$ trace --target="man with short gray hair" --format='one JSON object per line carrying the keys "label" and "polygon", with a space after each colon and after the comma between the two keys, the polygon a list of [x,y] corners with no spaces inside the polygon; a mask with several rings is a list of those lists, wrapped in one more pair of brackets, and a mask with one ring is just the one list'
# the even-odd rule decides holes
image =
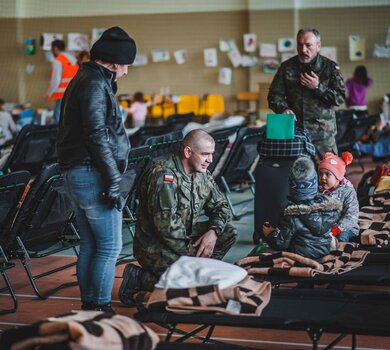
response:
{"label": "man with short gray hair", "polygon": [[319,54],[321,47],[321,39],[319,31],[313,28],[301,28],[297,34],[297,55],[282,63],[272,82],[268,98],[269,107],[276,113],[294,114],[297,122],[307,129],[313,142],[316,147],[318,160],[326,152],[332,152],[337,154],[337,148],[335,138],[337,130],[334,107],[343,104],[345,97],[345,88],[343,78],[337,64],[329,59]]}

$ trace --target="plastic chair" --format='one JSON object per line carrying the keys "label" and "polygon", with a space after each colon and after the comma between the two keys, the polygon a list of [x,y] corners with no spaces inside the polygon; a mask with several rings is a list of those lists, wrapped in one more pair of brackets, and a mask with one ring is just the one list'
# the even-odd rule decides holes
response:
{"label": "plastic chair", "polygon": [[[238,113],[242,113],[249,117],[249,116],[254,115],[258,116],[260,108],[260,103],[259,94],[258,92],[246,91],[238,91],[235,97],[236,101],[236,112]],[[254,102],[255,104],[255,109],[251,108],[251,103]],[[243,104],[246,108],[241,108],[242,106]]]}
{"label": "plastic chair", "polygon": [[191,113],[198,114],[199,108],[199,97],[195,95],[182,95],[181,94],[179,103],[177,105],[177,113],[180,114],[184,114]]}
{"label": "plastic chair", "polygon": [[222,95],[210,94],[204,96],[201,103],[199,111],[199,115],[210,117],[215,114],[218,113],[223,113],[225,112],[225,108],[224,99]]}

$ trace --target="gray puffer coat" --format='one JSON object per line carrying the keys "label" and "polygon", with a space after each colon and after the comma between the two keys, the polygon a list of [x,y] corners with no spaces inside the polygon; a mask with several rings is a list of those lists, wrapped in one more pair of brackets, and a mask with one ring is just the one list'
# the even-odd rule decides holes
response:
{"label": "gray puffer coat", "polygon": [[330,233],[331,227],[336,224],[340,216],[342,209],[342,203],[334,198],[330,198],[320,194],[312,198],[298,201],[294,198],[294,203],[290,197],[288,203],[285,208],[278,228],[268,235],[267,241],[272,248],[279,250],[292,252],[313,259],[320,259],[329,253],[332,239]]}

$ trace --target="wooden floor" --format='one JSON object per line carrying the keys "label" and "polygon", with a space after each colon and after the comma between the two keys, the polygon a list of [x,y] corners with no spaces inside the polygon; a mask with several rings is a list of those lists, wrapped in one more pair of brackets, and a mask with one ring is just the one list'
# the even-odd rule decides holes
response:
{"label": "wooden floor", "polygon": [[[80,308],[79,289],[74,286],[62,290],[45,300],[38,300],[19,261],[15,261],[16,267],[7,271],[16,294],[19,306],[16,313],[0,316],[0,331],[10,328],[33,323],[51,316],[59,315]],[[311,349],[311,342],[306,332],[286,331],[240,328],[217,327],[213,338],[219,340],[255,348],[271,350],[278,349]],[[44,292],[66,282],[75,281],[75,268],[73,267],[37,281],[40,288]],[[31,265],[34,273],[42,269],[62,265],[75,260],[75,257],[54,256],[32,260]],[[390,338],[358,336],[358,349],[390,349]],[[117,297],[124,265],[118,265],[116,272],[115,284],[113,292],[113,307],[117,313],[132,316],[136,310],[122,306]],[[7,308],[12,305],[10,297],[4,292],[0,296],[0,310]],[[320,341],[320,349],[334,339],[336,335],[323,334]],[[335,349],[346,349],[350,347],[350,337],[346,337]],[[348,176],[356,186],[362,174]],[[151,328],[155,330],[160,334],[164,333],[162,329],[150,323]],[[358,166],[353,166],[350,171],[359,171]],[[371,163],[366,165],[369,169],[376,165]]]}

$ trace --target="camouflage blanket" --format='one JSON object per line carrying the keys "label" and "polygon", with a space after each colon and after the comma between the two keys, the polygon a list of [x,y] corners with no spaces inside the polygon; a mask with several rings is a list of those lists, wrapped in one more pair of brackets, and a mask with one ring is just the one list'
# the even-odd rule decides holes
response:
{"label": "camouflage blanket", "polygon": [[342,274],[361,266],[369,252],[355,249],[358,245],[354,243],[345,243],[339,242],[336,250],[330,252],[330,254],[322,258],[320,262],[294,253],[284,251],[275,253],[259,253],[258,255],[245,257],[236,263],[239,266],[246,269],[250,275],[274,275],[283,276],[306,277],[312,277],[319,274]]}
{"label": "camouflage blanket", "polygon": [[362,207],[359,212],[360,242],[363,245],[369,245],[384,246],[389,245],[390,237],[390,192],[388,191],[373,196],[371,199],[371,205]]}

